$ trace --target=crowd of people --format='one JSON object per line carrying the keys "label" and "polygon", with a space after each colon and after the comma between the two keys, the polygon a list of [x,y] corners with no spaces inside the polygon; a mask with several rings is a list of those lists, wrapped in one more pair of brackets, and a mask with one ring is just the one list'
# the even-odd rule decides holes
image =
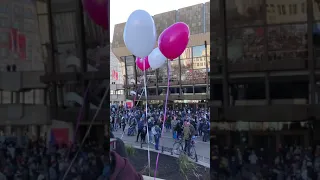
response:
{"label": "crowd of people", "polygon": [[[147,117],[143,107],[134,107],[129,109],[124,107],[112,107],[110,120],[111,131],[118,131],[119,129],[125,133],[129,136],[136,136],[136,141],[146,142],[148,140],[147,133],[149,131],[149,139],[150,143],[154,144],[157,151],[159,148],[159,138],[161,137],[162,127],[165,132],[171,132],[173,138],[182,138],[186,140],[186,144],[191,141],[192,136],[202,136],[202,140],[205,142],[211,140],[209,139],[210,125],[210,119],[209,121],[210,114],[208,110],[204,108],[190,109],[192,108],[168,108],[166,120],[164,122],[164,108],[154,108],[150,106],[147,112]],[[128,125],[127,132],[124,131]]]}
{"label": "crowd of people", "polygon": [[236,148],[226,147],[222,148],[215,145],[212,150],[211,170],[213,179],[234,180],[286,180],[320,180],[320,146],[313,148],[304,148],[300,146],[291,146],[280,148],[277,150],[266,149],[262,148],[258,149],[250,148]]}
{"label": "crowd of people", "polygon": [[[82,150],[78,152],[79,148],[79,145],[68,146],[68,145],[52,143],[48,145],[45,141],[38,140],[36,141],[29,141],[28,146],[20,146],[16,141],[6,141],[0,142],[0,180],[58,180],[62,179],[71,180],[79,180],[83,179],[88,180],[106,180],[109,174],[109,162],[107,146],[99,144],[95,142],[89,142],[81,148]],[[73,157],[77,154],[77,158],[72,162]]]}

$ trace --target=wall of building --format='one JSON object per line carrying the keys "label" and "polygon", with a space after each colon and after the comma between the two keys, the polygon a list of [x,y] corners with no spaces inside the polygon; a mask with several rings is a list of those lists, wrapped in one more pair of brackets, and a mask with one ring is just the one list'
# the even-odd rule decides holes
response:
{"label": "wall of building", "polygon": [[[159,14],[153,16],[158,35],[171,25],[177,22],[183,22],[189,25],[191,35],[188,46],[179,59],[172,61],[168,61],[169,65],[171,66],[170,77],[167,77],[167,65],[157,70],[148,70],[147,73],[148,95],[152,99],[165,99],[164,93],[168,78],[171,80],[171,95],[176,95],[178,99],[182,97],[181,95],[189,95],[191,96],[182,98],[190,99],[197,98],[191,95],[201,95],[203,96],[199,99],[205,99],[208,92],[207,81],[210,64],[210,2],[203,4],[199,4]],[[124,84],[129,86],[135,84],[143,84],[144,78],[144,73],[136,67],[134,59],[131,53],[125,47],[123,39],[123,32],[125,23],[115,25],[112,45],[112,49],[116,56],[124,62],[126,77]],[[139,89],[129,89],[126,92],[128,95],[131,90],[139,92]],[[206,41],[207,46],[204,45]]]}
{"label": "wall of building", "polygon": [[[162,31],[168,27],[176,22],[183,22],[189,25],[190,30],[190,34],[193,35],[210,33],[210,26],[209,28],[210,20],[210,1],[204,4],[200,4],[171,11],[158,14],[153,16],[156,26],[158,35],[160,35]],[[121,56],[130,55],[130,53],[126,54],[124,49],[123,51],[118,50],[122,47],[125,47],[123,39],[123,34],[125,23],[115,25],[112,46],[112,48],[117,57]],[[202,45],[206,39],[209,45],[210,38],[195,36],[193,37],[191,36],[189,46]]]}
{"label": "wall of building", "polygon": [[0,41],[1,39],[0,56],[1,59],[0,68],[1,71],[6,71],[6,66],[14,64],[16,65],[18,71],[44,71],[44,65],[42,56],[38,24],[37,13],[35,1],[12,1],[7,0],[1,1],[0,18]]}
{"label": "wall of building", "polygon": [[118,60],[116,56],[113,53],[111,47],[110,49],[110,100],[112,104],[122,104],[124,103],[126,99],[123,86],[124,84],[124,73],[125,69],[123,65],[124,63]]}

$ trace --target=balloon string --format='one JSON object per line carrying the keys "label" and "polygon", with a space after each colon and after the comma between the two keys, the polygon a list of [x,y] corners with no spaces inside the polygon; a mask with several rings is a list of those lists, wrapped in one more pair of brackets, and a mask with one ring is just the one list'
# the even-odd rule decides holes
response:
{"label": "balloon string", "polygon": [[[140,97],[139,96],[138,103],[142,97],[143,92],[144,94],[144,88],[143,90]],[[123,139],[125,132],[123,131],[120,139]],[[129,115],[128,119],[132,119],[130,118],[134,115],[132,114],[130,114],[130,117]]]}
{"label": "balloon string", "polygon": [[73,139],[73,142],[71,143],[74,143],[76,139],[76,137],[80,123],[81,119],[83,118],[83,114],[85,102],[86,101],[89,90],[89,89],[91,82],[90,80],[88,87],[87,87],[85,92],[84,95],[83,102],[79,112],[78,115],[75,127],[75,131]]}
{"label": "balloon string", "polygon": [[[137,101],[137,105],[136,106],[138,105],[141,99],[143,94],[144,94],[145,89],[143,89],[141,95]],[[123,132],[120,139],[123,139],[125,132]],[[131,113],[128,119],[132,119],[130,118],[134,115],[132,114]],[[148,77],[147,81],[151,78],[149,77]],[[147,127],[148,127],[148,126],[147,125]],[[149,138],[149,137],[148,136],[148,138]]]}
{"label": "balloon string", "polygon": [[[148,103],[147,88],[147,82],[146,67],[145,69],[146,65],[146,60],[144,60],[143,63],[145,71],[144,72],[144,89],[146,102],[145,109],[145,116],[147,127],[147,128],[148,144],[147,142],[148,146],[147,150],[148,154],[148,159],[149,177],[150,175],[150,170],[151,166],[150,163],[151,165],[150,161],[151,163],[150,156],[150,151],[149,142],[150,144],[149,134],[148,119],[147,120],[148,108]],[[142,95],[141,96],[142,98]]]}
{"label": "balloon string", "polygon": [[[167,66],[167,89],[165,103],[164,115],[164,119],[163,121],[161,135],[160,137],[162,137],[164,132],[164,127],[167,117],[167,107],[169,94],[170,80],[170,64],[168,61]],[[154,172],[154,180],[156,180],[156,173],[158,169],[158,164],[160,152],[158,152],[156,160],[156,168]],[[159,145],[160,143],[160,138],[159,140]]]}
{"label": "balloon string", "polygon": [[72,160],[69,165],[63,176],[62,180],[65,180],[71,168],[75,162],[75,159],[76,161],[78,155],[82,149],[86,140],[88,137],[90,133],[92,127],[99,113],[102,108],[104,102],[107,96],[109,91],[110,85],[109,85],[105,91],[103,96],[100,102],[99,106],[94,115],[84,136],[80,145]]}

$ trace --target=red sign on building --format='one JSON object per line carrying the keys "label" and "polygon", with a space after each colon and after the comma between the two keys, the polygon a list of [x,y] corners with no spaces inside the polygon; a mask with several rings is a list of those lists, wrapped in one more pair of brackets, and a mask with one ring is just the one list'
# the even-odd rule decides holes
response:
{"label": "red sign on building", "polygon": [[18,39],[17,41],[18,37],[18,31],[16,29],[12,28],[10,34],[10,50],[15,53],[16,51],[17,53],[18,47]]}
{"label": "red sign on building", "polygon": [[17,30],[17,29],[12,28],[10,32],[10,38],[9,36],[10,41],[9,46],[10,51],[14,53],[17,53],[21,59],[25,60],[26,58],[26,36],[24,34],[20,34]]}
{"label": "red sign on building", "polygon": [[19,34],[18,37],[18,50],[19,56],[22,60],[26,60],[26,38],[24,34]]}

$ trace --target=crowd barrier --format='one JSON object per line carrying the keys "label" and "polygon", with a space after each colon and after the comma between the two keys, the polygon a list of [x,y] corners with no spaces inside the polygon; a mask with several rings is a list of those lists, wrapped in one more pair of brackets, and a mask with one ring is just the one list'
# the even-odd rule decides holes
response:
{"label": "crowd barrier", "polygon": [[[210,158],[206,157],[196,154],[195,162],[200,162],[198,161],[205,163],[210,164]],[[170,154],[170,155],[174,155],[173,150],[173,148],[162,146],[160,146],[161,153],[165,153],[166,152]],[[140,146],[141,150],[142,149],[147,147],[147,143],[141,143]]]}

